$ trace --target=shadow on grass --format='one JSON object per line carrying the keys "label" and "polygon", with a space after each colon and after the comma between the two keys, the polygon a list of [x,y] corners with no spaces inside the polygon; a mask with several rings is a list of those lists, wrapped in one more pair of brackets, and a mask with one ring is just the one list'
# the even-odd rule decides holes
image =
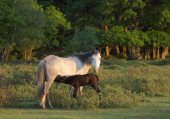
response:
{"label": "shadow on grass", "polygon": [[115,69],[119,68],[117,69],[124,68],[130,66],[136,66],[134,67],[143,66],[153,65],[158,66],[163,66],[170,65],[170,58],[167,58],[167,59],[151,60],[140,60],[142,61],[134,60],[130,60],[120,59],[116,59],[102,60],[102,64],[104,65],[104,69]]}
{"label": "shadow on grass", "polygon": [[36,109],[40,109],[40,106],[38,105],[39,104],[34,101],[29,101],[31,102],[27,101],[26,102],[24,101],[19,101],[21,102],[10,103],[3,106],[5,108],[16,108],[20,109],[18,108],[25,109],[32,109],[32,108]]}
{"label": "shadow on grass", "polygon": [[150,65],[161,66],[170,65],[170,58],[166,59],[154,60],[146,61],[146,63]]}

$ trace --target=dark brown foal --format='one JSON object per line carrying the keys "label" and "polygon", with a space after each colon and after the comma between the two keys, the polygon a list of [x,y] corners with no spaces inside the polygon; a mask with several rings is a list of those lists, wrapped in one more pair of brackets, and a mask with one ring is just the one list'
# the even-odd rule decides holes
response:
{"label": "dark brown foal", "polygon": [[100,91],[99,86],[98,88],[98,83],[99,79],[97,75],[90,73],[88,74],[80,75],[66,76],[62,76],[58,75],[54,81],[54,82],[68,84],[73,86],[74,87],[74,91],[73,96],[75,98],[77,97],[77,93],[80,86],[82,86],[91,85],[98,94]]}

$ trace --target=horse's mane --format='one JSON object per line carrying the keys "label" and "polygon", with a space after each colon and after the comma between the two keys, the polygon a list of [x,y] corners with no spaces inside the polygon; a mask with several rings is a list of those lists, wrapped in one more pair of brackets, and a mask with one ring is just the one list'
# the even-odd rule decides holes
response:
{"label": "horse's mane", "polygon": [[94,51],[90,51],[88,52],[78,53],[73,55],[73,57],[77,57],[83,64],[91,64],[91,58],[89,58],[93,55]]}

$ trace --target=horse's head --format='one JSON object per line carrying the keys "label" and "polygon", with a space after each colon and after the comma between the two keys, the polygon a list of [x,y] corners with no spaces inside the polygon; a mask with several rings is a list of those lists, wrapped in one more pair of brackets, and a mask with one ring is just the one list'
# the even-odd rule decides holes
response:
{"label": "horse's head", "polygon": [[92,61],[92,65],[96,73],[98,73],[99,67],[100,67],[101,57],[100,51],[98,49],[96,50],[97,49],[93,50]]}

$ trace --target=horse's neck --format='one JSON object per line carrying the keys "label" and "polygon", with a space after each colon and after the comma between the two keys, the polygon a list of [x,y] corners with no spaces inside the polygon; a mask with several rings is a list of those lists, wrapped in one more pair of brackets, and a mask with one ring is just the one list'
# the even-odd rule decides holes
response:
{"label": "horse's neck", "polygon": [[84,64],[86,65],[82,65],[82,66],[77,72],[77,74],[84,74],[88,73],[88,72],[91,67],[91,65]]}
{"label": "horse's neck", "polygon": [[76,74],[84,74],[88,73],[88,72],[91,67],[91,65],[87,64],[82,64],[82,62],[76,57],[68,57],[72,59],[73,59],[74,63],[75,61],[76,67]]}

